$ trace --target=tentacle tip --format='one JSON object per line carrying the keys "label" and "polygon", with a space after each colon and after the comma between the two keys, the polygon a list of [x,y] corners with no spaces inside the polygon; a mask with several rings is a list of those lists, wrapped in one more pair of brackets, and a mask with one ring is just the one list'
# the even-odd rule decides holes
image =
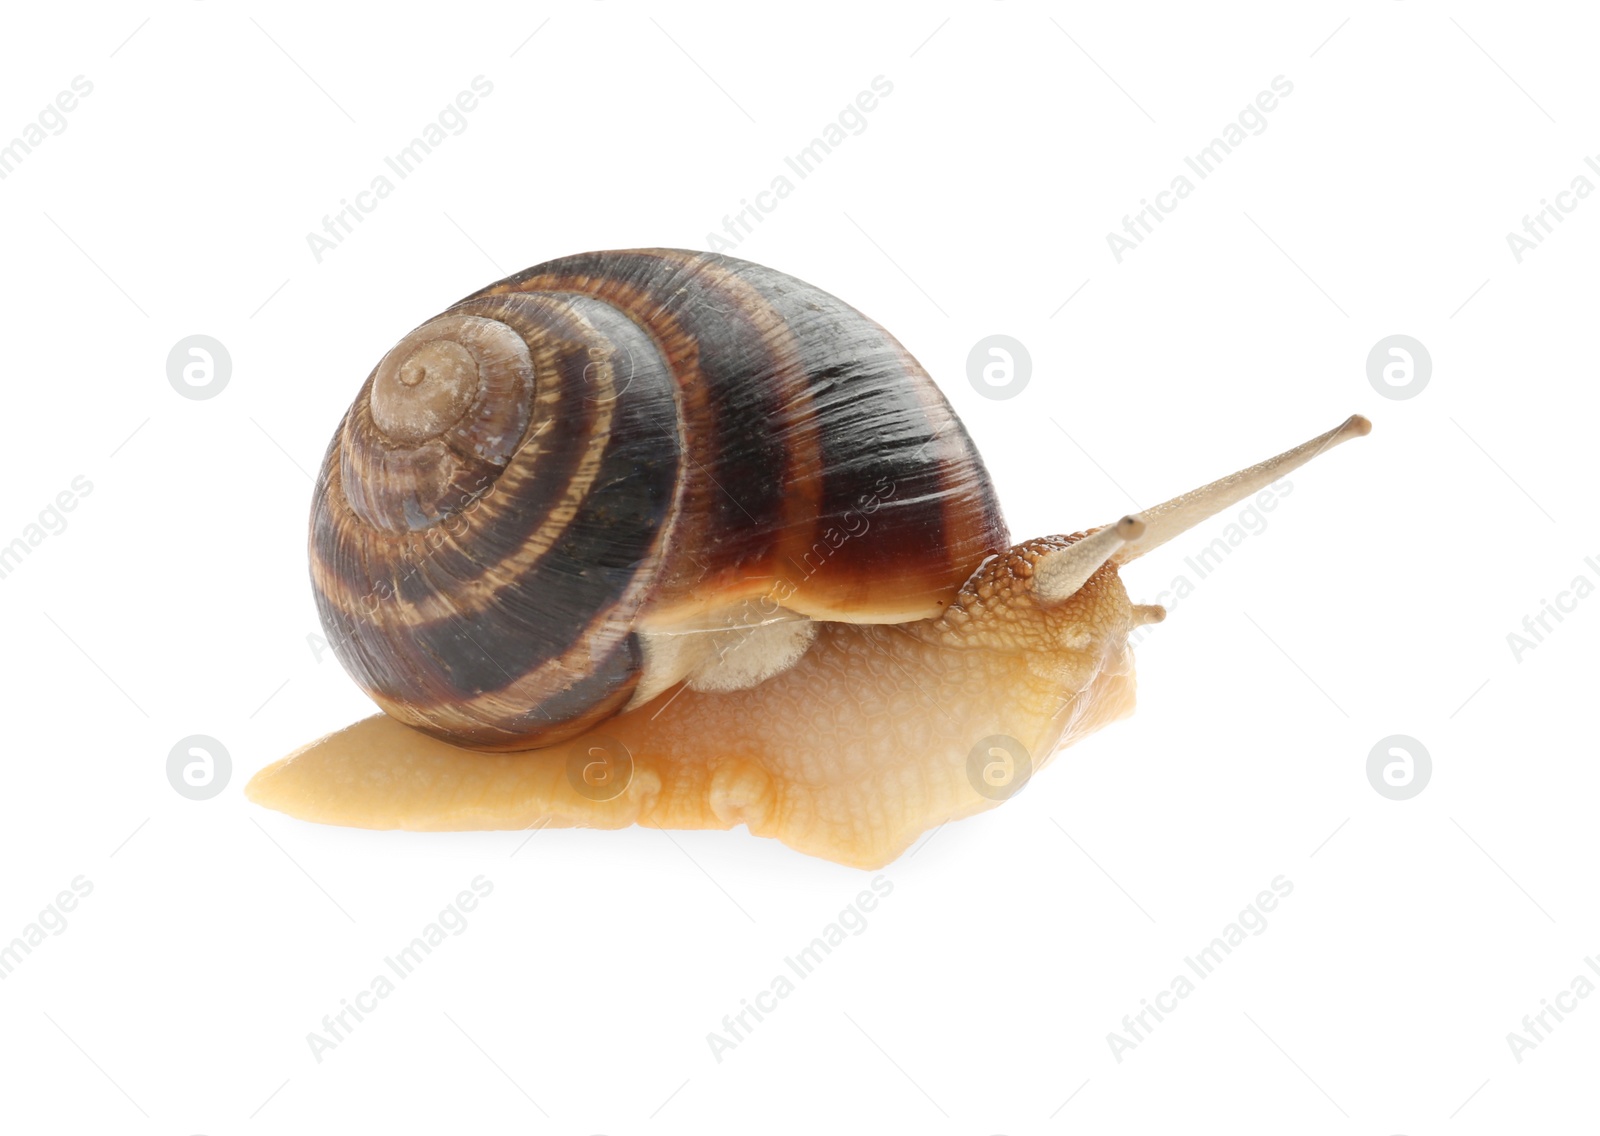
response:
{"label": "tentacle tip", "polygon": [[1340,433],[1343,437],[1350,438],[1365,436],[1371,432],[1372,424],[1370,420],[1362,415],[1356,414],[1351,416],[1345,421],[1340,429]]}
{"label": "tentacle tip", "polygon": [[1159,604],[1135,604],[1133,608],[1133,618],[1135,626],[1140,626],[1160,623],[1164,621],[1167,615],[1165,607]]}
{"label": "tentacle tip", "polygon": [[1145,525],[1142,519],[1135,515],[1129,515],[1121,518],[1115,525],[1116,534],[1125,542],[1135,540],[1144,534]]}

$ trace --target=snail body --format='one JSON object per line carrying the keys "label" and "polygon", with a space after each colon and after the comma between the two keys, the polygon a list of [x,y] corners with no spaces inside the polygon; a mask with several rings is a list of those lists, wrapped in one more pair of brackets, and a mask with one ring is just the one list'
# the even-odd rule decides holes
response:
{"label": "snail body", "polygon": [[772,270],[717,254],[636,249],[561,258],[473,293],[401,340],[370,375],[331,444],[315,491],[311,530],[312,577],[322,621],[342,663],[385,712],[320,740],[257,774],[247,791],[258,803],[322,823],[419,830],[580,826],[747,827],[809,853],[864,867],[887,863],[929,827],[995,805],[1062,747],[1133,710],[1131,629],[1164,613],[1129,601],[1118,567],[1368,426],[1358,417],[1288,453],[1107,527],[1012,545],[981,457],[930,377],[889,333],[832,295]]}

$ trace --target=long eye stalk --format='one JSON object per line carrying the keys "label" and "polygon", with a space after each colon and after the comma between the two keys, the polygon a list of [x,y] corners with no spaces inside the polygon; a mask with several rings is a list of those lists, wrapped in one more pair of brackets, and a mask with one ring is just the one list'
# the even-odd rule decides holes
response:
{"label": "long eye stalk", "polygon": [[1047,602],[1062,600],[1077,592],[1116,552],[1145,531],[1143,522],[1137,516],[1125,516],[1113,525],[1109,525],[1075,542],[1066,548],[1043,556],[1036,565],[1033,585],[1036,594]]}
{"label": "long eye stalk", "polygon": [[1110,556],[1119,564],[1125,564],[1164,544],[1219,512],[1266,487],[1336,444],[1370,433],[1372,423],[1363,416],[1353,415],[1339,426],[1281,454],[1138,513],[1144,525],[1141,535],[1122,544]]}

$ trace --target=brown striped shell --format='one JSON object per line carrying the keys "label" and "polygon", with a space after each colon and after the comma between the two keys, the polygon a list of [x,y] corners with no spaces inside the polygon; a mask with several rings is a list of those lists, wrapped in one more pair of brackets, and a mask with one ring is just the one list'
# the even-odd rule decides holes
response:
{"label": "brown striped shell", "polygon": [[547,262],[480,290],[408,334],[378,364],[339,427],[318,476],[311,521],[311,572],[322,623],[344,666],[384,710],[405,723],[457,744],[490,751],[538,748],[578,734],[627,706],[641,680],[644,633],[705,630],[737,605],[754,602],[793,617],[887,624],[937,616],[981,561],[1010,543],[989,479],[970,438],[926,372],[888,332],[839,299],[787,275],[721,254],[656,249],[588,253]]}

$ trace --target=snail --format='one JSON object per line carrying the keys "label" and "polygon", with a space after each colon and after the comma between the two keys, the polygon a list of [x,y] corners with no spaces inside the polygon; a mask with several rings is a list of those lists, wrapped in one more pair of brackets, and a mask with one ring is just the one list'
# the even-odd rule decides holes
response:
{"label": "snail", "polygon": [[307,820],[355,827],[442,830],[583,826],[735,827],[850,866],[883,866],[930,828],[996,805],[1060,749],[1133,710],[1132,629],[1165,617],[1160,605],[1130,603],[1118,569],[1371,425],[1359,416],[1283,454],[1106,526],[1012,544],[993,487],[970,437],[927,373],[887,331],[833,295],[773,270],[720,254],[656,249],[588,253],[546,262],[473,293],[402,338],[374,369],[338,428],[316,479],[310,529],[311,577],[324,632],[347,671],[384,712],[312,743],[257,773],[246,790],[253,802]]}

